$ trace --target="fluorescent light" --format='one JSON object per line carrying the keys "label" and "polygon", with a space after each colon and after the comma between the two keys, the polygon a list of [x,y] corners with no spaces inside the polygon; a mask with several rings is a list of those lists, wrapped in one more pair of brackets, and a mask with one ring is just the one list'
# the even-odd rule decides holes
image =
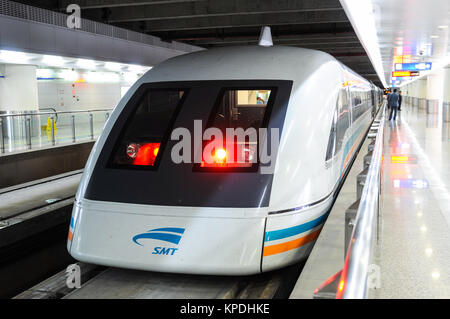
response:
{"label": "fluorescent light", "polygon": [[437,29],[444,29],[448,28],[448,25],[442,25],[437,27],[439,28]]}
{"label": "fluorescent light", "polygon": [[95,62],[96,61],[84,59],[78,59],[77,64],[77,65],[79,68],[88,69],[94,69],[96,67]]}
{"label": "fluorescent light", "polygon": [[144,71],[148,68],[140,65],[136,65],[130,64],[129,66],[128,64],[128,69],[130,72],[141,73],[146,72]]}
{"label": "fluorescent light", "polygon": [[78,79],[79,75],[76,71],[65,69],[66,70],[62,70],[59,74],[65,81],[70,81],[72,82]]}
{"label": "fluorescent light", "polygon": [[435,35],[431,35],[430,38],[436,39],[434,38],[439,38],[439,36]]}
{"label": "fluorescent light", "polygon": [[61,66],[64,64],[64,60],[61,56],[45,55],[44,56],[42,60],[42,63],[47,65],[54,66]]}
{"label": "fluorescent light", "polygon": [[384,87],[387,87],[380,51],[375,23],[374,11],[370,0],[339,0],[346,13],[357,35],[370,59],[375,70]]}
{"label": "fluorescent light", "polygon": [[36,69],[36,74],[37,78],[46,78],[44,79],[52,78],[54,73],[53,70],[49,69]]}
{"label": "fluorescent light", "polygon": [[105,62],[105,68],[109,70],[116,71],[120,71],[122,68],[122,64],[114,62]]}
{"label": "fluorescent light", "polygon": [[30,58],[29,56],[28,56],[23,52],[4,50],[0,50],[0,60],[3,60],[4,64],[5,63],[22,64],[27,62]]}
{"label": "fluorescent light", "polygon": [[433,279],[439,279],[440,275],[440,273],[436,271],[433,271],[431,275]]}
{"label": "fluorescent light", "polygon": [[117,83],[120,81],[120,77],[117,73],[109,72],[88,72],[85,76],[85,78],[87,82],[96,83]]}

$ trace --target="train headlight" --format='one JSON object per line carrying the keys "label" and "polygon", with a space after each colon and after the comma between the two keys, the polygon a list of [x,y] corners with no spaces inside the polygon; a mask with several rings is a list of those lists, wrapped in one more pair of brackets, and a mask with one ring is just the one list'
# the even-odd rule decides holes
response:
{"label": "train headlight", "polygon": [[136,158],[137,155],[139,150],[139,145],[137,144],[132,143],[127,146],[126,152],[128,156],[129,157],[133,159]]}

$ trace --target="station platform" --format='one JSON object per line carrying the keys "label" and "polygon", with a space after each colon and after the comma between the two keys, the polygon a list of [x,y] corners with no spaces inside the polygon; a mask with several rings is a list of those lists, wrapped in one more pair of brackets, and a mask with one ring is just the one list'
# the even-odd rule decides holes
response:
{"label": "station platform", "polygon": [[385,127],[382,172],[382,190],[381,223],[379,231],[379,240],[375,254],[374,262],[380,267],[380,289],[369,289],[369,297],[386,299],[397,298],[450,298],[450,292],[450,199],[450,123],[442,121],[441,115],[437,113],[431,114],[405,103],[395,122],[387,119]]}
{"label": "station platform", "polygon": [[[386,110],[381,170],[381,198],[378,223],[374,237],[374,245],[370,252],[371,273],[367,281],[369,288],[366,297],[371,299],[430,298],[450,298],[450,273],[448,266],[450,259],[450,151],[450,123],[443,120],[441,113],[429,113],[424,109],[405,103],[398,114],[396,121],[388,121],[388,110]],[[365,140],[324,226],[290,296],[291,299],[334,298],[333,287],[324,294],[315,295],[317,289],[341,270],[344,264],[347,245],[346,238],[346,211],[359,205],[355,191],[357,187],[357,176],[364,173],[363,161],[366,156],[370,141]]]}

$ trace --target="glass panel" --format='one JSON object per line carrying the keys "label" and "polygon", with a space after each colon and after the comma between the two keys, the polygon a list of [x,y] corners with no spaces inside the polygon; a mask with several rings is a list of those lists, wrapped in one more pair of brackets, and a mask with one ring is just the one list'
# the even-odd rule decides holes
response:
{"label": "glass panel", "polygon": [[337,128],[337,143],[335,153],[339,152],[343,145],[345,134],[350,125],[350,116],[347,91],[346,89],[341,89],[339,93],[337,104],[338,111]]}
{"label": "glass panel", "polygon": [[145,166],[149,167],[156,166],[157,159],[160,154],[159,150],[164,138],[170,130],[170,123],[181,100],[185,91],[175,90],[153,90],[147,92],[141,99],[136,107],[136,111],[129,119],[120,139],[116,145],[117,148],[114,155],[113,164],[118,165],[124,165]]}
{"label": "glass panel", "polygon": [[[258,161],[258,142],[257,137],[258,129],[264,126],[264,122],[271,95],[271,89],[236,89],[234,90],[225,90],[215,110],[213,110],[213,117],[208,126],[210,128],[218,128],[222,133],[223,141],[218,143],[214,141],[207,141],[203,143],[203,159],[200,168],[250,168]],[[226,136],[228,128],[234,129],[241,128],[242,134],[239,139],[235,135],[231,136]]]}

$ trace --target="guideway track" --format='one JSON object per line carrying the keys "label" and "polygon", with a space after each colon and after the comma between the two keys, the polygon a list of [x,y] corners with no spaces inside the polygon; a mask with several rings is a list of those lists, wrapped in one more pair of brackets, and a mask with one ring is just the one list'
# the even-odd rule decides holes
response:
{"label": "guideway track", "polygon": [[0,189],[0,298],[11,297],[48,277],[74,261],[66,250],[66,239],[75,193],[81,177],[81,171],[79,170],[7,188]]}
{"label": "guideway track", "polygon": [[78,262],[81,272],[81,289],[69,289],[66,284],[67,274],[64,270],[50,278],[15,297],[15,299],[47,299],[51,298],[78,299],[185,299],[268,299],[287,298],[303,266],[303,262],[279,270],[258,275],[248,276],[217,276],[189,275],[153,272],[97,266]]}

